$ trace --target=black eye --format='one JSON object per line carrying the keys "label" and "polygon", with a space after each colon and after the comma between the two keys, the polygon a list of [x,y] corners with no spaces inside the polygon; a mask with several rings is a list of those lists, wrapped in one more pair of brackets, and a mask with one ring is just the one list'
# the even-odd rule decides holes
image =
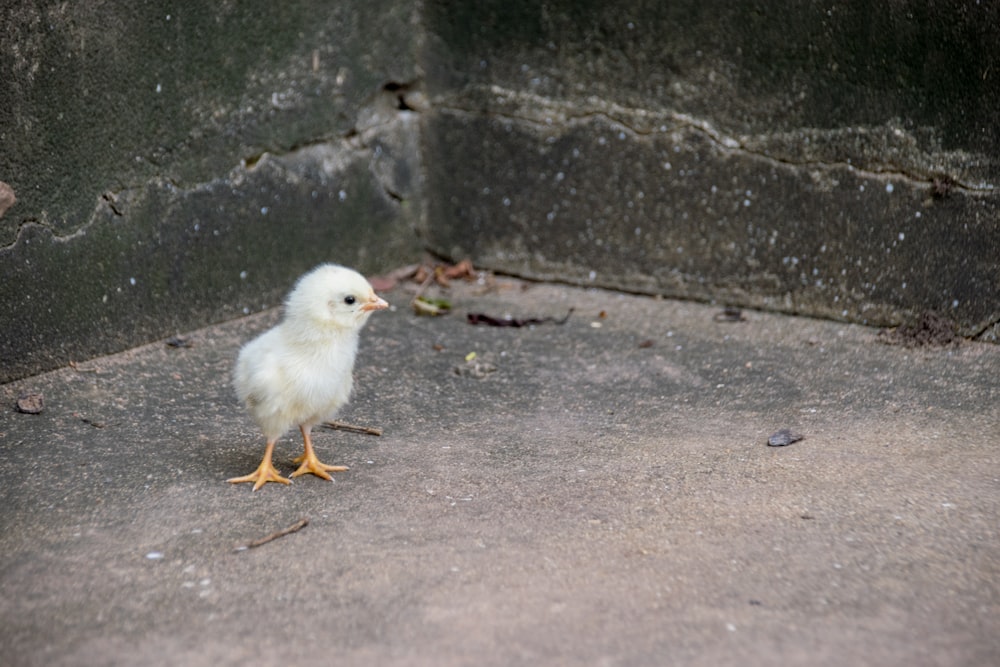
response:
{"label": "black eye", "polygon": [[344,298],[344,303],[348,305],[353,305],[356,303],[356,299],[353,295],[349,295]]}

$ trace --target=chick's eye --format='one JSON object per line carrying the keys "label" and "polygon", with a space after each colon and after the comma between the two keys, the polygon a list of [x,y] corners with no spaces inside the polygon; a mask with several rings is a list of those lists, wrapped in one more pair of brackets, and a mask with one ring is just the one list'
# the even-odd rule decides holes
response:
{"label": "chick's eye", "polygon": [[344,298],[344,303],[348,305],[353,305],[356,303],[356,299],[353,295],[349,295]]}

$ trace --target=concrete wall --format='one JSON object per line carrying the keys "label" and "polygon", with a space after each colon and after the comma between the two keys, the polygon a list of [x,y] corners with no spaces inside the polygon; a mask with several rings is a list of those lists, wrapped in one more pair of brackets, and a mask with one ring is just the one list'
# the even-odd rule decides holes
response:
{"label": "concrete wall", "polygon": [[619,3],[560,1],[541,3],[492,0],[458,7],[446,2],[428,2],[424,17],[429,35],[426,67],[433,108],[425,123],[430,243],[441,254],[472,257],[477,264],[533,277],[737,304],[881,325],[896,324],[929,308],[956,320],[964,334],[994,336],[1000,308],[1000,4],[950,2],[836,3],[627,0]]}
{"label": "concrete wall", "polygon": [[797,312],[881,325],[898,323],[929,308],[953,317],[966,335],[996,336],[1000,310],[1000,4],[982,2],[815,3],[630,0],[618,3],[505,0],[407,3],[390,0],[218,3],[190,8],[153,0],[143,3],[12,2],[0,12],[0,184],[0,268],[0,382],[274,305],[297,274],[319,261],[340,261],[372,273],[417,258],[424,247],[492,269],[527,276]]}
{"label": "concrete wall", "polygon": [[278,3],[254,0],[238,3],[13,2],[0,9],[0,177],[17,199],[0,217],[0,382],[275,305],[298,275],[319,261],[338,261],[368,271],[415,259],[422,250],[415,233],[421,212],[416,114],[398,107],[409,83],[417,80],[415,19],[409,4],[382,0]]}

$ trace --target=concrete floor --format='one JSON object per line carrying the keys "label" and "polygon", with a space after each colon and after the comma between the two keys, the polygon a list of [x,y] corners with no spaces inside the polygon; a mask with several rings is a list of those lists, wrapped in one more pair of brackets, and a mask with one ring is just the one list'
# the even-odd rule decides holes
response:
{"label": "concrete floor", "polygon": [[[228,378],[237,347],[278,320],[275,311],[187,334],[190,348],[154,344],[0,387],[0,645],[7,665],[847,665],[1000,665],[1000,346],[966,343],[954,349],[913,350],[879,344],[871,328],[748,311],[743,322],[717,321],[718,307],[559,286],[501,281],[492,289],[463,284],[453,287],[454,314],[438,318],[415,317],[401,288],[384,295],[397,307],[374,315],[362,337],[355,396],[341,419],[384,429],[381,437],[321,429],[315,439],[321,460],[351,466],[331,483],[310,476],[259,490],[223,482],[256,467],[264,443],[233,395]],[[523,317],[561,315],[575,307],[569,322],[514,329],[468,325],[466,312]],[[302,445],[291,432],[278,445],[275,464],[286,473]],[[15,400],[24,392],[42,392],[46,409],[36,416],[14,412]],[[235,548],[304,519],[309,526],[254,549]],[[767,447],[767,437],[782,427],[800,431],[806,438],[786,447]],[[482,377],[467,371],[478,360],[496,368]]]}

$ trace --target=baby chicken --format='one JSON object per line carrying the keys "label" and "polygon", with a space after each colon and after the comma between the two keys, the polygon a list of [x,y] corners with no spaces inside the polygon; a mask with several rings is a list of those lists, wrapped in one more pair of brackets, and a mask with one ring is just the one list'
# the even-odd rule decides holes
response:
{"label": "baby chicken", "polygon": [[352,269],[332,264],[323,264],[301,277],[285,301],[285,313],[281,323],[244,346],[238,355],[233,380],[237,394],[267,438],[265,453],[257,470],[248,475],[227,480],[232,483],[253,482],[255,491],[268,482],[291,483],[272,466],[272,455],[275,443],[290,427],[298,425],[304,441],[304,453],[293,461],[302,464],[290,477],[311,473],[328,480],[330,471],[345,471],[347,467],[327,465],[318,460],[312,446],[310,432],[315,425],[330,419],[348,401],[353,385],[352,371],[357,349],[360,330],[374,311],[386,308],[388,304],[376,294],[366,279]]}

